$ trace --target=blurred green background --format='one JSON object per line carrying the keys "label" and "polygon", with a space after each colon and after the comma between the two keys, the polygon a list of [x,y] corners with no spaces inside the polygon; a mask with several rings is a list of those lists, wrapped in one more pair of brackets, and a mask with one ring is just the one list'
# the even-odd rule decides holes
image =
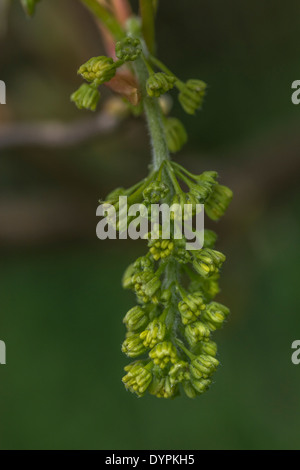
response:
{"label": "blurred green background", "polygon": [[[181,78],[199,77],[209,84],[208,94],[203,111],[195,118],[185,116],[175,101],[173,113],[182,119],[190,134],[189,143],[176,159],[195,171],[218,170],[223,183],[233,188],[235,199],[225,218],[216,227],[219,237],[218,248],[229,256],[222,275],[220,300],[231,307],[232,315],[225,328],[216,334],[222,366],[209,393],[193,401],[183,398],[167,401],[149,397],[138,399],[125,391],[120,379],[127,360],[120,351],[124,335],[122,317],[134,303],[134,297],[121,289],[120,279],[127,265],[146,250],[143,242],[98,242],[95,234],[97,201],[117,185],[130,185],[146,174],[150,155],[144,122],[131,117],[107,134],[54,145],[33,142],[46,122],[57,123],[59,133],[65,124],[97,118],[75,109],[68,98],[80,82],[76,74],[77,67],[90,57],[104,52],[98,27],[77,0],[43,0],[33,21],[25,18],[18,1],[1,1],[3,6],[0,15],[0,78],[7,84],[7,105],[0,107],[0,286],[1,311],[0,338],[7,344],[7,366],[0,366],[0,449],[299,449],[300,401],[300,367],[291,363],[291,343],[300,337],[299,240],[300,108],[291,104],[291,83],[300,78],[299,54],[300,22],[299,0],[264,2],[258,1],[162,1],[157,22],[159,55]],[[23,123],[30,123],[36,131],[27,143]],[[103,92],[103,110],[113,95],[109,90]]]}

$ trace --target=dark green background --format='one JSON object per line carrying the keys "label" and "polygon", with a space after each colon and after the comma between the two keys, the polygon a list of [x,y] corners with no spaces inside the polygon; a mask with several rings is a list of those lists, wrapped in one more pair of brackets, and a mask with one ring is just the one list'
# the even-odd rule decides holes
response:
{"label": "dark green background", "polygon": [[[291,104],[291,83],[300,78],[300,1],[228,1],[179,1],[163,0],[157,25],[160,56],[181,78],[200,77],[208,83],[209,91],[204,108],[196,119],[185,116],[175,103],[174,114],[181,117],[190,133],[190,143],[176,159],[198,172],[218,168],[224,183],[234,188],[235,200],[225,219],[218,224],[219,248],[227,254],[228,260],[222,274],[222,292],[219,299],[231,307],[232,315],[225,328],[217,334],[221,364],[210,392],[192,401],[182,397],[170,402],[149,397],[138,399],[124,390],[121,379],[126,360],[120,350],[124,335],[122,317],[134,303],[134,297],[121,289],[120,280],[125,267],[145,250],[144,243],[97,241],[95,234],[97,201],[115,186],[131,184],[145,174],[150,155],[144,124],[131,118],[114,135],[92,140],[72,148],[56,149],[29,147],[0,149],[0,218],[12,202],[21,210],[0,224],[0,338],[7,344],[7,366],[0,366],[0,449],[299,449],[300,401],[300,367],[291,363],[291,343],[300,337],[299,240],[300,236],[299,141],[300,108]],[[104,51],[96,27],[77,1],[42,0],[34,21],[27,21],[16,0],[9,14],[6,33],[0,39],[0,79],[5,80],[8,88],[8,105],[0,107],[0,124],[55,119],[69,121],[84,117],[69,102],[69,96],[79,83],[75,70],[85,59]],[[54,230],[58,216],[47,211],[53,200],[58,208],[67,202],[73,210],[65,213],[69,229]],[[53,221],[53,230],[39,230],[39,218],[29,211],[33,201],[41,205],[43,217]]]}

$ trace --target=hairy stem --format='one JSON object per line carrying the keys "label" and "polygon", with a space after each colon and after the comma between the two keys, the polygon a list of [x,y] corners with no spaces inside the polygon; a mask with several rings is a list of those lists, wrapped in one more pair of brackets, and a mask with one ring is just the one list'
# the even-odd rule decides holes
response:
{"label": "hairy stem", "polygon": [[135,62],[136,71],[139,81],[143,98],[143,102],[152,146],[153,154],[153,164],[154,170],[158,170],[164,161],[170,159],[169,151],[167,146],[163,124],[162,112],[157,99],[149,97],[146,90],[146,84],[149,74],[146,66],[142,58],[140,58]]}
{"label": "hairy stem", "polygon": [[114,16],[103,6],[96,0],[80,0],[94,15],[96,17],[101,20],[104,25],[110,32],[116,40],[121,40],[125,35],[125,34],[121,26]]}

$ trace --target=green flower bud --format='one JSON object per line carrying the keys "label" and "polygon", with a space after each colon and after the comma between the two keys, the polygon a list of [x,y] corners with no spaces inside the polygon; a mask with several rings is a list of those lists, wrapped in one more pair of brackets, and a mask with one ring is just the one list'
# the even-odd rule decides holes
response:
{"label": "green flower bud", "polygon": [[134,275],[135,275],[137,270],[135,264],[130,264],[132,265],[129,265],[124,274],[122,280],[122,285],[124,289],[129,289],[133,288],[134,284]]}
{"label": "green flower bud", "polygon": [[152,259],[148,256],[144,256],[139,258],[135,261],[134,266],[137,271],[143,271],[143,270],[147,271],[152,270],[153,272],[154,264],[154,263]]}
{"label": "green flower bud", "polygon": [[183,387],[184,391],[186,394],[188,398],[194,399],[197,395],[197,393],[195,389],[192,385],[190,381],[188,380],[183,383]]}
{"label": "green flower bud", "polygon": [[186,325],[195,321],[196,321],[206,307],[203,300],[201,293],[197,293],[184,296],[184,299],[179,303],[178,308],[181,315],[182,323]]}
{"label": "green flower bud", "polygon": [[189,367],[188,363],[183,361],[180,361],[176,363],[170,368],[169,375],[171,384],[174,385],[190,379]]}
{"label": "green flower bud", "polygon": [[195,270],[202,276],[207,277],[215,273],[217,273],[226,259],[225,255],[215,250],[207,249],[209,248],[205,248],[200,250],[194,255],[194,259],[193,264]]}
{"label": "green flower bud", "polygon": [[116,65],[112,59],[105,56],[100,56],[98,57],[94,57],[89,60],[79,68],[78,72],[83,78],[89,82],[94,82],[94,84],[98,86],[106,82],[108,82],[115,76],[116,70]]}
{"label": "green flower bud", "polygon": [[140,338],[139,334],[131,334],[131,335],[127,337],[123,343],[122,348],[122,352],[128,356],[132,358],[135,358],[145,353],[146,349],[143,344],[142,340]]}
{"label": "green flower bud", "polygon": [[175,248],[173,252],[173,256],[176,260],[178,262],[184,264],[191,262],[191,256],[190,252],[186,249],[186,240],[187,239],[183,238],[179,240],[174,240],[175,246]]}
{"label": "green flower bud", "polygon": [[141,334],[140,332],[140,337],[142,340],[145,347],[149,348],[153,348],[157,343],[161,342],[165,338],[166,332],[166,326],[163,322],[156,318],[156,320],[155,318]]}
{"label": "green flower bud", "polygon": [[227,187],[216,184],[212,193],[208,199],[205,204],[205,210],[207,214],[212,220],[216,221],[220,219],[225,213],[233,197],[233,192]]}
{"label": "green flower bud", "polygon": [[216,357],[217,353],[217,345],[215,342],[211,341],[209,341],[201,343],[201,353],[209,356]]}
{"label": "green flower bud", "polygon": [[134,287],[137,295],[145,304],[151,301],[154,303],[158,303],[159,295],[159,291],[161,286],[161,282],[159,278],[151,271],[143,271],[145,272],[135,274],[133,278]]}
{"label": "green flower bud", "polygon": [[[137,361],[124,368],[128,375],[124,376],[122,380],[126,388],[130,390],[132,393],[136,393],[139,397],[143,396],[151,383],[152,382],[151,363],[147,365],[142,361]],[[148,369],[150,365],[150,370]]]}
{"label": "green flower bud", "polygon": [[181,91],[179,95],[179,100],[185,112],[191,115],[195,114],[197,110],[201,108],[203,103],[203,98],[204,98],[207,85],[203,81],[199,80],[189,80],[186,84],[182,84],[179,88]]}
{"label": "green flower bud", "polygon": [[71,95],[71,101],[74,102],[78,109],[87,109],[92,111],[96,110],[98,103],[100,99],[100,95],[99,91],[95,87],[88,84],[84,83],[80,88]]}
{"label": "green flower bud", "polygon": [[158,365],[161,369],[164,369],[169,363],[170,362],[174,364],[178,361],[178,359],[176,349],[172,343],[170,342],[162,342],[155,346],[149,354],[150,358],[153,360],[154,364]]}
{"label": "green flower bud", "polygon": [[127,37],[121,41],[116,44],[115,53],[116,51],[116,57],[123,62],[134,61],[139,57],[142,52],[142,49],[141,44],[139,39],[130,37]]}
{"label": "green flower bud", "polygon": [[191,384],[198,394],[202,394],[206,392],[211,385],[212,383],[212,381],[207,379],[203,379],[199,380],[195,379],[191,379]]}
{"label": "green flower bud", "polygon": [[157,261],[168,257],[171,256],[174,250],[174,241],[164,240],[161,241],[153,240],[149,242],[150,252],[153,257],[154,260]]}
{"label": "green flower bud", "polygon": [[154,387],[149,389],[150,393],[155,395],[158,398],[171,398],[176,394],[177,390],[177,389],[176,385],[172,384],[170,378],[168,377],[169,376],[161,378],[156,384],[154,389]]}
{"label": "green flower bud", "polygon": [[160,72],[152,75],[148,78],[146,86],[148,95],[151,97],[159,97],[173,88],[175,83],[176,79],[175,77],[162,72]]}
{"label": "green flower bud", "polygon": [[210,329],[203,323],[199,321],[193,323],[188,325],[185,329],[185,335],[189,343],[192,347],[199,343],[199,342],[208,340],[210,337]]}
{"label": "green flower bud", "polygon": [[178,119],[174,118],[166,118],[164,121],[164,125],[167,144],[169,149],[171,153],[179,152],[186,143],[188,139],[187,133],[182,123]]}
{"label": "green flower bud", "polygon": [[205,379],[209,377],[216,371],[219,364],[219,361],[215,358],[211,356],[205,355],[204,354],[197,357],[191,362],[190,366],[190,370],[192,377],[198,380],[203,378]]}
{"label": "green flower bud", "polygon": [[143,328],[147,325],[149,321],[149,317],[145,311],[142,307],[136,306],[127,312],[126,316],[125,316],[123,321],[129,331],[137,331]]}
{"label": "green flower bud", "polygon": [[203,314],[202,318],[212,331],[221,328],[230,311],[228,308],[221,304],[216,302],[212,302],[207,306],[206,310]]}
{"label": "green flower bud", "polygon": [[190,185],[191,189],[191,194],[195,196],[200,203],[204,203],[210,196],[211,195],[216,184],[216,180],[218,176],[219,175],[215,172],[204,172],[203,174],[198,177],[197,178],[197,184],[194,184]]}
{"label": "green flower bud", "polygon": [[170,190],[170,189],[165,183],[159,182],[153,182],[144,190],[143,195],[145,201],[154,204],[158,203],[167,196]]}
{"label": "green flower bud", "polygon": [[27,14],[27,15],[32,16],[33,16],[35,12],[36,4],[41,0],[21,0],[21,5],[22,3],[23,8]]}

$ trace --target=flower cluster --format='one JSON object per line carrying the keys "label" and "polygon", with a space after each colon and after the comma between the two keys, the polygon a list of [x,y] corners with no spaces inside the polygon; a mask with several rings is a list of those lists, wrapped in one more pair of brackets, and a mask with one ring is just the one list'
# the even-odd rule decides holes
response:
{"label": "flower cluster", "polygon": [[[93,57],[80,67],[78,72],[89,84],[80,87],[76,92],[72,94],[71,99],[79,109],[87,109],[95,112],[100,99],[99,86],[109,82],[114,78],[117,72],[118,68],[127,63],[134,62],[141,58],[149,72],[149,77],[146,83],[146,91],[149,97],[154,98],[159,98],[175,88],[178,90],[178,100],[184,110],[187,114],[194,115],[202,106],[206,91],[206,84],[202,80],[192,79],[184,82],[174,75],[162,62],[148,54],[143,47],[143,43],[139,38],[132,35],[132,32],[139,35],[139,31],[131,26],[131,33],[115,44],[115,54],[117,61],[105,56]],[[167,146],[172,154],[180,150],[188,140],[187,133],[183,125],[178,119],[164,116],[163,123]],[[135,115],[141,112],[142,106],[133,106],[128,102],[129,109]],[[224,205],[214,209],[217,217],[220,212],[225,210]],[[214,196],[217,201],[218,197],[217,190]],[[155,68],[160,70],[154,71]],[[30,0],[26,1],[30,4]]]}
{"label": "flower cluster", "polygon": [[[185,249],[184,240],[175,239],[172,232],[169,240],[163,239],[161,227],[158,231],[159,238],[148,242],[149,251],[145,256],[140,258],[127,269],[123,278],[123,287],[136,293],[137,305],[126,314],[124,321],[127,328],[127,335],[121,350],[130,358],[139,359],[125,368],[126,374],[122,381],[126,388],[141,397],[147,392],[160,398],[173,398],[183,390],[187,396],[192,398],[207,391],[212,382],[212,377],[220,363],[216,360],[217,346],[212,339],[213,332],[222,327],[229,314],[229,309],[213,300],[219,291],[218,279],[225,256],[214,248],[218,236],[212,231],[204,230],[204,245],[202,249],[189,252]],[[193,175],[176,163],[166,163],[142,191],[141,197],[144,202],[167,202],[171,205],[175,200],[192,201],[196,204],[203,204],[208,216],[213,213],[213,220],[222,216],[232,196],[231,192],[227,187],[220,190],[216,172],[206,172],[200,175]],[[189,189],[184,192],[182,188],[183,184]],[[161,179],[169,182],[162,183]]]}
{"label": "flower cluster", "polygon": [[[213,376],[219,364],[217,357],[217,345],[212,339],[212,334],[223,325],[229,314],[229,309],[214,300],[219,291],[219,276],[226,257],[215,249],[217,237],[213,231],[204,230],[204,245],[200,250],[188,251],[185,238],[178,239],[175,227],[203,211],[203,204],[206,215],[215,222],[222,217],[230,204],[232,193],[230,189],[218,183],[218,173],[207,171],[199,175],[192,174],[179,164],[170,161],[169,151],[173,153],[178,152],[187,141],[187,132],[179,120],[168,116],[171,107],[162,105],[165,94],[176,88],[179,102],[186,113],[193,115],[202,107],[206,91],[206,85],[202,80],[192,79],[183,82],[151,53],[152,34],[146,34],[140,20],[133,15],[121,24],[114,8],[108,9],[106,3],[82,1],[102,21],[111,34],[106,36],[107,41],[116,38],[114,57],[99,56],[91,58],[79,68],[78,73],[84,80],[79,89],[72,94],[71,99],[79,109],[96,110],[100,97],[99,87],[110,82],[110,88],[121,94],[135,115],[145,111],[153,147],[153,163],[148,177],[128,189],[118,188],[108,195],[105,202],[114,210],[108,213],[108,221],[122,234],[132,222],[139,224],[133,217],[127,217],[127,209],[136,204],[146,209],[146,217],[149,218],[149,206],[162,203],[170,208],[177,206],[170,214],[170,232],[168,237],[164,236],[164,223],[159,221],[156,228],[156,236],[151,238],[145,234],[149,251],[129,266],[123,277],[123,287],[134,292],[137,304],[127,312],[123,320],[127,330],[121,351],[134,361],[126,367],[123,382],[126,388],[140,397],[147,392],[160,398],[174,398],[182,391],[191,399],[203,393],[211,386]],[[33,15],[38,0],[20,0],[28,15]],[[124,69],[118,70],[124,64],[128,91],[120,91]],[[122,199],[126,199],[126,207],[122,205]]]}
{"label": "flower cluster", "polygon": [[95,111],[100,98],[100,94],[98,90],[99,86],[111,81],[115,76],[118,68],[126,63],[135,61],[142,53],[142,48],[140,40],[138,38],[126,37],[121,41],[117,42],[115,48],[115,53],[117,58],[116,62],[110,57],[103,56],[93,57],[79,67],[78,74],[89,83],[89,86],[85,84],[72,94],[71,99],[79,109],[87,109],[93,111]]}
{"label": "flower cluster", "polygon": [[[161,203],[177,209],[170,212],[171,226],[169,238],[163,236],[163,224],[158,223],[155,238],[144,235],[148,240],[148,253],[127,268],[123,278],[123,288],[133,290],[137,304],[123,317],[127,332],[121,351],[135,361],[125,368],[126,376],[122,379],[126,388],[141,397],[147,392],[160,398],[173,398],[182,391],[191,398],[203,393],[210,387],[213,375],[218,367],[217,346],[211,337],[215,330],[221,328],[229,314],[228,308],[214,301],[219,291],[219,275],[226,256],[215,249],[217,237],[213,231],[205,230],[203,248],[192,251],[186,249],[186,239],[175,237],[175,226],[195,216],[204,209],[207,216],[215,222],[222,217],[230,204],[232,193],[230,189],[218,183],[218,174],[213,171],[207,171],[199,175],[192,174],[180,165],[166,159],[157,170],[151,169],[149,176],[129,189],[119,188],[108,195],[105,202],[114,207],[118,219],[111,221],[119,232],[126,230],[132,219],[128,216],[125,226],[121,217],[126,209],[120,203],[119,196],[127,196],[128,208],[135,204],[146,206],[147,218],[149,206]],[[200,80],[181,81],[158,60],[147,54],[140,39],[128,36],[116,44],[115,50],[116,60],[103,56],[92,58],[80,67],[78,73],[87,81],[72,95],[72,99],[79,108],[95,110],[100,97],[98,87],[114,78],[120,66],[128,62],[142,61],[150,76],[144,85],[148,99],[156,100],[174,88],[179,91],[178,98],[181,105],[188,114],[194,114],[202,105],[207,85]],[[161,115],[165,141],[171,153],[178,152],[187,141],[186,129],[178,119]],[[155,72],[153,67],[160,70]]]}

